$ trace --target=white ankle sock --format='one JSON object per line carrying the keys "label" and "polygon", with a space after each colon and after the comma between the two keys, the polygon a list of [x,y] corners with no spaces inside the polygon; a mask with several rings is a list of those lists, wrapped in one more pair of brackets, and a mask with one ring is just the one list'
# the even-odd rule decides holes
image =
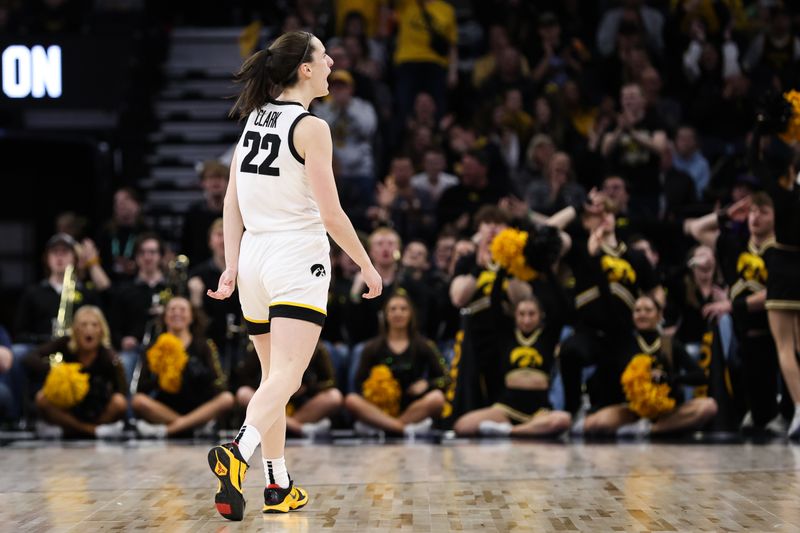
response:
{"label": "white ankle sock", "polygon": [[245,424],[241,428],[238,435],[233,442],[238,445],[239,450],[244,460],[248,462],[261,440],[260,432],[253,426],[249,426]]}
{"label": "white ankle sock", "polygon": [[286,468],[284,456],[274,459],[262,458],[264,466],[265,477],[267,486],[276,484],[282,488],[288,488],[290,483],[288,472]]}

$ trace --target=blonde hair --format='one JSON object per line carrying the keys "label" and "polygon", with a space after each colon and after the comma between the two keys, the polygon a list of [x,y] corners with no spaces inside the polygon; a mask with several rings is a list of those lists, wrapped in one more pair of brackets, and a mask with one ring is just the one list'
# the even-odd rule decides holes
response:
{"label": "blonde hair", "polygon": [[68,344],[68,349],[73,352],[77,352],[78,348],[77,339],[77,329],[75,325],[81,316],[88,313],[93,314],[100,324],[102,333],[100,344],[103,348],[111,349],[111,338],[109,325],[102,311],[99,307],[92,305],[84,305],[75,311],[73,318],[73,325]]}
{"label": "blonde hair", "polygon": [[375,238],[382,235],[390,235],[395,237],[397,241],[400,248],[402,248],[402,241],[398,232],[391,228],[387,227],[380,227],[376,229],[368,236],[367,241],[368,247],[371,247]]}

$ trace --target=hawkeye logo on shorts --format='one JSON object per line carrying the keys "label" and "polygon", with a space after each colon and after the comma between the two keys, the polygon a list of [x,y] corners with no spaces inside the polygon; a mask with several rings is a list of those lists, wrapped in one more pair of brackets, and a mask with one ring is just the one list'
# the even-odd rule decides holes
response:
{"label": "hawkeye logo on shorts", "polygon": [[315,264],[311,266],[311,272],[314,276],[319,277],[323,277],[327,274],[326,273],[324,266],[321,264]]}

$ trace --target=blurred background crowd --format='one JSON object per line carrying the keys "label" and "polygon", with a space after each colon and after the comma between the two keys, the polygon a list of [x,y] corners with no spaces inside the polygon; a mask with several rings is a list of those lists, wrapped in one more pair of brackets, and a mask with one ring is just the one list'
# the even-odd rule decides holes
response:
{"label": "blurred background crowd", "polygon": [[[142,437],[184,435],[213,427],[236,428],[261,372],[243,327],[237,297],[219,302],[206,297],[225,265],[221,219],[231,154],[242,125],[224,117],[236,89],[229,80],[241,61],[285,31],[303,29],[320,37],[334,63],[329,96],[314,103],[310,111],[330,124],[339,195],[385,284],[382,298],[365,301],[357,266],[334,245],[328,313],[318,351],[289,412],[289,432],[306,436],[355,423],[358,432],[416,433],[438,426],[464,435],[638,434],[697,430],[790,432],[796,421],[791,391],[800,385],[779,360],[764,308],[765,257],[775,240],[775,197],[770,190],[797,159],[789,147],[782,168],[759,164],[752,157],[756,116],[768,98],[800,87],[800,5],[776,0],[603,0],[598,2],[497,0],[239,0],[213,6],[182,2],[48,0],[0,2],[2,43],[63,43],[64,94],[62,102],[0,99],[5,174],[24,188],[3,222],[0,352],[0,416],[10,428],[38,427],[41,433],[119,436],[127,419]],[[622,379],[638,354],[652,355],[647,376],[668,387],[661,409],[641,411]],[[500,267],[495,237],[511,227],[525,229],[535,251],[527,276]],[[89,50],[82,95],[68,92],[70,61],[84,47]]]}

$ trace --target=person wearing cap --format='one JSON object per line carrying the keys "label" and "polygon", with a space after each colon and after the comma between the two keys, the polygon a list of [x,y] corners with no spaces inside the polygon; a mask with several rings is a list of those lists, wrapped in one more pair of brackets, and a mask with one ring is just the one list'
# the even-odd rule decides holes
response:
{"label": "person wearing cap", "polygon": [[189,257],[192,264],[199,264],[211,256],[207,243],[208,232],[214,221],[222,216],[223,202],[228,183],[230,171],[229,167],[215,160],[209,160],[201,164],[200,171],[200,180],[204,198],[191,206],[186,213],[183,224],[181,247],[181,252]]}
{"label": "person wearing cap", "polygon": [[[51,237],[45,245],[44,262],[46,278],[26,289],[19,302],[15,319],[15,342],[24,343],[38,343],[51,340],[53,332],[53,323],[57,316],[63,287],[66,268],[70,265],[77,268],[79,256],[79,244],[67,233],[60,233]],[[73,303],[73,310],[84,304],[100,305],[100,298],[96,291],[77,281]]]}
{"label": "person wearing cap", "polygon": [[373,142],[377,132],[377,115],[371,103],[354,95],[355,85],[353,75],[347,70],[339,69],[334,71],[329,75],[330,98],[314,107],[314,111],[317,116],[329,124],[333,138],[333,155],[335,164],[338,168],[337,177],[344,206],[353,217],[357,227],[362,225],[365,206],[369,205],[374,194],[375,182],[375,166]]}

